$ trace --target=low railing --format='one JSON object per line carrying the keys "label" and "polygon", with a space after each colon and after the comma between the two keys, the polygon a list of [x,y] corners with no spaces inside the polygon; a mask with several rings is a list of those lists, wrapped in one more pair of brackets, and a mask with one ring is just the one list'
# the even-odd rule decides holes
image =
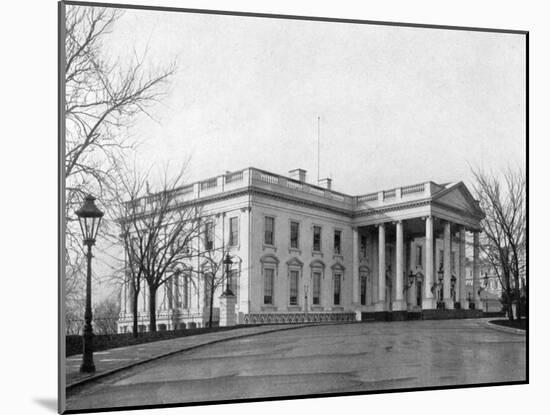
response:
{"label": "low railing", "polygon": [[252,313],[244,315],[244,324],[283,324],[337,322],[347,322],[356,321],[355,313],[349,312],[311,312],[307,313]]}
{"label": "low railing", "polygon": [[315,187],[310,187],[310,193],[315,194],[319,196],[325,197],[325,191],[324,189],[320,189]]}
{"label": "low railing", "polygon": [[390,189],[392,190],[383,191],[383,195],[384,199],[387,199],[396,197],[396,189]]}
{"label": "low railing", "polygon": [[375,201],[378,199],[378,193],[371,193],[366,195],[358,196],[356,199],[358,203],[366,202]]}
{"label": "low railing", "polygon": [[173,198],[177,199],[178,197],[185,196],[189,194],[193,193],[193,185],[188,185],[183,187],[182,187],[174,191],[173,196]]}
{"label": "low railing", "polygon": [[424,182],[420,184],[412,185],[402,187],[401,189],[402,195],[410,194],[413,193],[424,192],[425,188]]}
{"label": "low railing", "polygon": [[261,172],[259,172],[258,179],[267,183],[274,184],[279,184],[279,177],[275,175],[267,173]]}
{"label": "low railing", "polygon": [[256,169],[250,169],[251,173],[250,174],[253,180],[283,187],[324,198],[330,200],[334,200],[344,202],[353,203],[353,198],[349,196],[321,187],[283,176],[279,176],[268,172]]}
{"label": "low railing", "polygon": [[302,182],[298,182],[293,180],[287,179],[287,187],[297,190],[302,190],[304,186]]}
{"label": "low railing", "polygon": [[217,186],[217,178],[213,178],[201,182],[200,186],[201,190],[205,190],[213,188]]}
{"label": "low railing", "polygon": [[[348,208],[365,203],[371,203],[376,206],[385,202],[396,203],[406,196],[424,192],[426,188],[426,183],[421,183],[352,197],[326,188],[258,169],[251,168],[228,173],[184,186],[175,190],[172,198],[176,204],[196,198],[204,197],[236,188],[240,182],[244,186],[254,183],[258,185],[264,184],[279,186],[283,189],[290,189],[321,198],[331,202],[336,201],[346,203]],[[146,210],[147,201],[160,195],[151,195],[127,204],[128,209],[132,209],[132,203],[135,203],[139,210]]]}
{"label": "low railing", "polygon": [[225,175],[225,183],[229,184],[230,183],[238,182],[243,180],[243,171],[240,171],[231,173]]}

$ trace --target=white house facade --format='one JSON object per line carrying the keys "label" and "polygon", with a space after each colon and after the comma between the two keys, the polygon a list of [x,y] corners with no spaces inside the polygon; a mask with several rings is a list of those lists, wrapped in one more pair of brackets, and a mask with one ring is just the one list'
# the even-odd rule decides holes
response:
{"label": "white house facade", "polygon": [[[472,298],[466,295],[466,234],[472,242],[471,256],[473,293],[477,292],[480,283],[479,250],[480,220],[484,217],[479,205],[462,182],[443,184],[428,182],[355,196],[333,191],[330,179],[324,179],[317,185],[306,182],[306,171],[296,168],[285,177],[252,167],[191,184],[177,190],[180,203],[200,205],[204,215],[209,217],[214,237],[212,241],[196,241],[206,249],[205,243],[224,244],[232,259],[231,286],[235,296],[234,321],[241,324],[316,321],[348,321],[368,318],[403,319],[418,314],[482,309],[479,295]],[[179,272],[159,290],[157,321],[159,330],[204,326],[208,320],[207,304],[209,296],[206,281]],[[123,288],[119,332],[131,331],[132,317],[128,287]],[[214,295],[214,322],[227,321],[224,316],[222,290],[221,286]],[[139,304],[141,328],[146,331],[148,325],[147,292],[144,288]],[[198,258],[191,266],[200,271],[202,262]]]}

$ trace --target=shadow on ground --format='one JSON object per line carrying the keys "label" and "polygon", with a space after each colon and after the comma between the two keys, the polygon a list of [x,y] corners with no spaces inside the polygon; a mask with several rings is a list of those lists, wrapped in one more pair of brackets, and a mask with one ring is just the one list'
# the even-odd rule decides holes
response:
{"label": "shadow on ground", "polygon": [[57,399],[53,398],[35,398],[34,401],[41,406],[55,413],[57,413]]}

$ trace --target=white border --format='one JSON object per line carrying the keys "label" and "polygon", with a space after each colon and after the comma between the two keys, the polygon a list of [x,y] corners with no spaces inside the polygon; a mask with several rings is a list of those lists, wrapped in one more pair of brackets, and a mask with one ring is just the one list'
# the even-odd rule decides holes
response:
{"label": "white border", "polygon": [[[2,375],[4,391],[2,405],[4,413],[52,413],[56,405],[57,307],[57,114],[57,49],[57,5],[54,0],[6,1],[2,6],[0,30],[2,46],[1,77],[2,81],[2,144],[1,154],[2,199],[0,217],[3,289],[2,314]],[[531,237],[530,268],[531,311],[530,385],[316,399],[165,409],[161,413],[219,414],[222,409],[226,414],[335,412],[362,413],[391,413],[424,414],[442,411],[446,414],[517,413],[545,407],[542,400],[548,381],[547,322],[544,297],[550,292],[547,269],[543,268],[548,236],[547,222],[538,216],[546,215],[545,207],[550,206],[548,186],[548,104],[542,100],[547,96],[550,68],[547,50],[550,30],[545,2],[523,1],[409,1],[359,2],[347,0],[334,1],[252,0],[144,0],[138,3],[152,5],[375,20],[530,30],[531,133],[530,208]],[[159,414],[161,410],[146,410],[139,414]]]}

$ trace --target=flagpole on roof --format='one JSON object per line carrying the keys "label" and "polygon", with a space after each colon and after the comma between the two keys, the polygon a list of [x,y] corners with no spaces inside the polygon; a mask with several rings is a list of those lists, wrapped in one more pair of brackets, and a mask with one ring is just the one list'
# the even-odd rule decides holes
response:
{"label": "flagpole on roof", "polygon": [[317,185],[319,184],[320,176],[320,116],[317,117],[318,125],[318,149],[317,160],[318,164],[317,169]]}

